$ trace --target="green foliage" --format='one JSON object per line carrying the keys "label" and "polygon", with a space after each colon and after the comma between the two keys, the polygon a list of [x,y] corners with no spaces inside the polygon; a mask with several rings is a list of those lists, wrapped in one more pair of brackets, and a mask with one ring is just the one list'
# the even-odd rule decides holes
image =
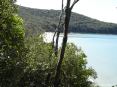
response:
{"label": "green foliage", "polygon": [[[48,32],[53,31],[51,32],[55,31],[56,28],[55,28],[58,23],[59,19],[59,15],[61,11],[57,10],[48,10],[34,9],[23,7],[20,6],[19,9],[19,13],[21,17],[25,20],[25,24],[27,31],[34,34],[41,31],[50,31]],[[72,13],[71,18],[69,30],[69,32],[73,32],[77,33],[75,32],[88,33],[97,33],[112,34],[117,34],[117,24],[102,22],[95,19],[90,18],[76,13]],[[64,30],[60,30],[61,32]]]}
{"label": "green foliage", "polygon": [[81,49],[77,48],[74,44],[67,44],[65,56],[62,67],[62,69],[63,73],[62,71],[63,76],[62,79],[63,77],[62,81],[63,81],[62,85],[66,87],[89,87],[92,85],[92,82],[89,81],[89,77],[91,77],[95,79],[96,78],[97,78],[96,72],[91,68],[87,68],[86,63],[87,65],[86,56]]}
{"label": "green foliage", "polygon": [[[40,35],[36,36],[28,37],[25,42],[27,48],[29,48],[29,51],[27,55],[27,68],[26,66],[25,72],[22,78],[20,83],[21,87],[23,86],[30,87],[32,84],[36,86],[37,87],[41,87],[45,86],[45,81],[47,77],[48,73],[52,73],[50,74],[54,73],[56,61],[56,57],[55,59],[53,52],[52,51],[51,44],[49,43],[45,43],[43,40],[42,36]],[[51,78],[53,78],[54,74],[53,75]]]}
{"label": "green foliage", "polygon": [[0,0],[0,87],[15,87],[17,84],[22,75],[24,67],[26,64],[24,63],[25,61],[26,47],[25,49],[24,42],[24,34],[23,21],[17,14],[16,6],[14,5],[15,1],[16,0]]}
{"label": "green foliage", "polygon": [[[20,81],[20,85],[21,87],[23,86],[30,87],[32,85],[38,87],[42,87],[47,85],[48,86],[52,87],[55,75],[55,70],[57,62],[57,59],[54,54],[51,47],[51,43],[45,43],[41,35],[37,36],[34,36],[27,38],[26,43],[27,48],[29,48],[29,51],[27,55],[27,66],[25,70],[25,72],[21,80]],[[65,56],[62,67],[60,87],[90,87],[92,84],[93,83],[89,81],[89,77],[93,79],[94,78],[96,78],[96,72],[91,68],[89,68],[85,65],[87,64],[86,57],[86,56],[81,49],[77,48],[74,44],[68,44],[66,50]],[[46,81],[49,74],[49,79],[47,84]]]}

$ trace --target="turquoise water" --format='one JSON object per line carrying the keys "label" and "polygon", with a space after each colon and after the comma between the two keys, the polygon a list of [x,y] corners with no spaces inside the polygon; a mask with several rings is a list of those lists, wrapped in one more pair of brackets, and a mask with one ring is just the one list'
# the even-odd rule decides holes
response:
{"label": "turquoise water", "polygon": [[[102,87],[112,87],[112,85],[116,85],[117,83],[117,35],[110,35],[94,34],[82,34],[70,33],[68,38],[68,42],[72,42],[73,43],[77,46],[82,48],[82,49],[87,56],[88,66],[89,66],[96,70],[96,71],[98,75],[98,77],[95,81],[95,83],[99,84]],[[52,41],[52,35],[53,37],[52,33],[47,33],[47,40],[45,41]],[[62,38],[63,35],[61,34],[60,36],[59,45],[61,44]]]}
{"label": "turquoise water", "polygon": [[[111,86],[117,84],[117,35],[109,35],[93,34],[76,34],[72,33],[70,34],[69,35],[68,42],[72,42],[79,47],[81,47],[83,51],[84,51],[87,56],[88,64],[88,66],[90,66],[95,69],[98,75],[98,78],[94,81],[98,84],[102,86],[100,87],[113,87]],[[60,39],[60,43],[61,43],[62,35],[61,35]]]}

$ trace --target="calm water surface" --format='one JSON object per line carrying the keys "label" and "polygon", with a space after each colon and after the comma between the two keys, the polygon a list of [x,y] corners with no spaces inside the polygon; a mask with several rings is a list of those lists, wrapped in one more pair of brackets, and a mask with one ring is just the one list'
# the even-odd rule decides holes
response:
{"label": "calm water surface", "polygon": [[[117,35],[109,35],[93,34],[80,34],[72,33],[70,34],[69,35],[68,42],[72,42],[79,47],[81,47],[83,51],[84,51],[87,56],[88,64],[88,66],[90,66],[95,69],[98,75],[98,78],[94,81],[102,87],[113,87],[111,86],[117,84]],[[59,36],[61,36],[59,42],[61,43],[62,38],[62,34]],[[49,34],[48,39],[50,39],[50,36],[53,36]]]}

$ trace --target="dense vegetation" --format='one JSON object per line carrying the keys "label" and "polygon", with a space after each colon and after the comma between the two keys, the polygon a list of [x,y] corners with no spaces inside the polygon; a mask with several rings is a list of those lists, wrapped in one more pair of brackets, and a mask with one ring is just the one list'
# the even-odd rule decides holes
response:
{"label": "dense vegetation", "polygon": [[[29,53],[27,55],[28,58],[27,63],[28,64],[27,69],[24,75],[24,76],[21,81],[23,86],[28,86],[28,87],[32,84],[37,86],[38,87],[42,87],[47,85],[47,87],[53,87],[53,83],[54,79],[57,61],[58,60],[56,56],[54,54],[52,50],[51,43],[47,43],[43,42],[43,38],[41,36],[37,36],[35,37],[31,37],[26,40],[26,45],[29,49]],[[67,46],[64,60],[62,66],[61,78],[60,87],[92,87],[90,86],[94,84],[89,80],[89,76],[90,77],[93,79],[95,79],[97,76],[95,71],[91,68],[86,67],[87,62],[86,60],[86,56],[81,49],[77,48],[75,45],[71,44],[67,44]],[[49,81],[47,81],[47,79],[49,73],[50,75]],[[34,42],[36,43],[33,43]]]}
{"label": "dense vegetation", "polygon": [[[33,34],[26,37],[25,36],[25,30],[23,26],[23,21],[17,14],[17,7],[15,4],[14,6],[15,0],[1,0],[0,3],[0,52],[0,87],[53,87],[53,82],[55,77],[55,73],[57,61],[58,60],[54,53],[52,49],[52,45],[53,44],[44,42],[42,35],[43,34],[35,35]],[[74,44],[67,44],[65,55],[62,66],[62,71],[60,76],[61,80],[59,83],[60,83],[59,87],[92,87],[96,86],[89,80],[91,79],[95,79],[97,76],[95,70],[86,66],[87,63],[86,56],[81,49],[77,48]],[[61,49],[60,47],[59,50]],[[60,56],[60,51],[59,54]]]}
{"label": "dense vegetation", "polygon": [[[20,5],[19,9],[19,13],[21,17],[25,20],[25,25],[28,31],[34,33],[36,33],[40,31],[52,31],[52,32],[54,31],[59,20],[59,16],[60,12],[59,10],[48,10],[34,9],[25,7],[21,7]],[[117,34],[117,24],[103,22],[87,17],[76,13],[72,13],[70,25],[69,32],[73,32],[78,33],[76,32],[87,33],[97,33],[112,34]],[[61,30],[62,32],[62,29]]]}
{"label": "dense vegetation", "polygon": [[23,25],[23,21],[17,14],[16,5],[12,4],[16,1],[14,0],[1,0],[0,3],[0,87],[14,87],[17,83],[21,77],[25,66],[26,65],[25,63],[25,59],[26,49],[24,45],[24,29],[22,25]]}

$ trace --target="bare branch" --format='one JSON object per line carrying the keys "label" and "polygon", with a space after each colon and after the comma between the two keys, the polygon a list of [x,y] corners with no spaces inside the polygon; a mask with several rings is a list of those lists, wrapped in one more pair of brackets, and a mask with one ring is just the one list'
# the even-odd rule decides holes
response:
{"label": "bare branch", "polygon": [[74,0],[74,1],[70,8],[72,9],[70,10],[72,10],[74,6],[79,0]]}
{"label": "bare branch", "polygon": [[57,28],[57,33],[55,46],[54,50],[56,57],[58,54],[58,42],[60,33],[60,29],[62,18],[64,9],[63,11],[64,4],[63,3],[64,0],[62,0],[61,13],[59,17],[59,22]]}

